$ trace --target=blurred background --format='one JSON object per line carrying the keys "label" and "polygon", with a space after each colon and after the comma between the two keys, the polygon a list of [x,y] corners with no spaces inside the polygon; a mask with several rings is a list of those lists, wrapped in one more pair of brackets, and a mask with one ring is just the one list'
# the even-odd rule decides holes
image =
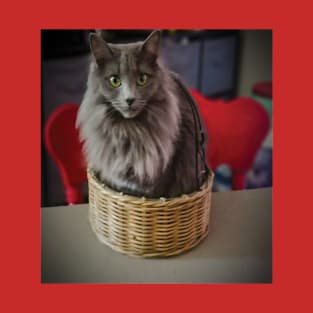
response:
{"label": "blurred background", "polygon": [[[209,100],[221,99],[231,106],[233,100],[242,97],[248,97],[254,99],[262,105],[272,121],[272,30],[163,30],[161,53],[165,62],[171,69],[179,74],[187,86],[197,91]],[[42,82],[41,105],[41,127],[43,135],[47,121],[53,112],[64,103],[80,104],[85,91],[90,59],[89,38],[89,33],[96,30],[42,30],[41,35],[41,71]],[[59,170],[47,150],[42,135],[41,150],[41,206],[52,206],[66,204],[64,189]],[[253,166],[247,173],[244,188],[256,188],[272,186],[272,129],[271,127],[255,158]],[[152,30],[102,30],[101,34],[110,43],[123,43],[144,40]],[[214,191],[224,191],[232,189],[231,178],[232,172],[228,164],[222,164],[215,171],[216,177],[214,185]],[[85,201],[87,192],[85,184],[84,189]]]}

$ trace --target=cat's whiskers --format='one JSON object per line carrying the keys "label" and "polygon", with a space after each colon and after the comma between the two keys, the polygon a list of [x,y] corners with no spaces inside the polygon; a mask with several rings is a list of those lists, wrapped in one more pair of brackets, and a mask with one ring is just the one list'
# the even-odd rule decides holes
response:
{"label": "cat's whiskers", "polygon": [[147,112],[151,112],[151,109],[147,106],[143,106],[143,108],[141,108]]}
{"label": "cat's whiskers", "polygon": [[[112,118],[116,118],[119,114],[123,115],[122,111],[123,113],[128,108],[123,101],[113,100],[109,101],[106,102],[111,104],[111,107],[107,108],[106,112],[105,113],[106,118],[110,119]],[[136,101],[134,105],[130,108],[130,111],[134,111],[143,112],[141,111],[149,112],[149,110],[147,107],[147,100],[143,99],[136,99]]]}
{"label": "cat's whiskers", "polygon": [[109,105],[107,104],[111,105],[112,103],[112,101],[104,100],[102,104],[101,102],[101,105]]}
{"label": "cat's whiskers", "polygon": [[114,117],[115,113],[116,115],[116,110],[112,108],[110,108],[110,109],[106,111],[106,116],[107,118],[111,118]]}
{"label": "cat's whiskers", "polygon": [[112,104],[115,106],[122,106],[121,102],[119,101],[112,101]]}

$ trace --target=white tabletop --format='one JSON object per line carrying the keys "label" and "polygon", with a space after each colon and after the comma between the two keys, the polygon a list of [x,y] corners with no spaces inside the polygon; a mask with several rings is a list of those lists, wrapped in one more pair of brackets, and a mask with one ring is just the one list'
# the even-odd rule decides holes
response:
{"label": "white tabletop", "polygon": [[211,215],[211,231],[206,239],[196,247],[188,252],[174,257],[158,259],[133,258],[114,251],[97,240],[90,227],[88,217],[88,205],[49,207],[42,208],[42,283],[49,283],[272,283],[272,188],[262,188],[262,189],[213,193]]}

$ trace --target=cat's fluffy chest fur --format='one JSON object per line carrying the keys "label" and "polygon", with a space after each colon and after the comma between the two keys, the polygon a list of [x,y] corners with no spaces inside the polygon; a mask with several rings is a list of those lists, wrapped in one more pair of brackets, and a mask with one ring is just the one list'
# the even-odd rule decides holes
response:
{"label": "cat's fluffy chest fur", "polygon": [[[85,141],[84,146],[85,154],[89,166],[99,173],[101,179],[113,187],[135,193],[141,190],[144,193],[152,192],[153,186],[168,166],[172,158],[175,151],[175,143],[179,134],[179,129],[181,121],[180,111],[178,105],[177,100],[170,90],[162,91],[167,95],[161,100],[157,98],[153,101],[169,101],[165,105],[157,106],[157,102],[148,112],[142,112],[141,116],[131,119],[124,119],[118,116],[115,116],[109,108],[103,104],[103,98],[97,89],[89,88],[82,102],[77,121],[80,128],[81,137]],[[169,125],[171,125],[171,129],[169,132]]]}
{"label": "cat's fluffy chest fur", "polygon": [[[167,196],[175,196],[195,190],[197,186],[197,179],[195,175],[195,159],[194,122],[190,108],[183,97],[179,92],[168,70],[157,63],[151,65],[151,52],[155,43],[149,39],[152,46],[146,47],[147,51],[137,59],[132,57],[143,47],[132,46],[130,52],[122,46],[122,51],[104,51],[97,50],[98,46],[92,48],[97,62],[91,62],[87,90],[79,111],[77,122],[81,138],[84,142],[84,153],[89,167],[93,169],[105,183],[118,190],[135,195],[152,197]],[[111,71],[119,71],[120,86],[110,90],[103,79]],[[149,85],[145,88],[131,83],[136,75],[144,70],[149,72]],[[130,96],[141,100],[134,100],[133,107],[128,106],[121,100]],[[112,60],[105,53],[111,53],[118,58]],[[105,57],[100,62],[96,57]],[[132,118],[128,118],[129,114],[136,114]],[[114,69],[114,62],[119,63]],[[99,46],[104,50],[106,46]],[[100,67],[104,64],[103,71]]]}

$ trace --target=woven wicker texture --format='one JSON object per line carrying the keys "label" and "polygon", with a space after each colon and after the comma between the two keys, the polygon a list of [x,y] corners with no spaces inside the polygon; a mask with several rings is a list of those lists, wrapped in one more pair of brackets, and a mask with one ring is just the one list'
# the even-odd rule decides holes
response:
{"label": "woven wicker texture", "polygon": [[189,195],[184,195],[180,197],[168,199],[148,199],[136,197],[119,193],[100,183],[91,170],[88,170],[89,198],[89,215],[91,226],[100,241],[117,251],[133,256],[150,257],[158,257],[175,255],[188,250],[195,246],[203,239],[207,236],[209,229],[209,222],[212,184],[214,176],[212,171],[200,190]]}

